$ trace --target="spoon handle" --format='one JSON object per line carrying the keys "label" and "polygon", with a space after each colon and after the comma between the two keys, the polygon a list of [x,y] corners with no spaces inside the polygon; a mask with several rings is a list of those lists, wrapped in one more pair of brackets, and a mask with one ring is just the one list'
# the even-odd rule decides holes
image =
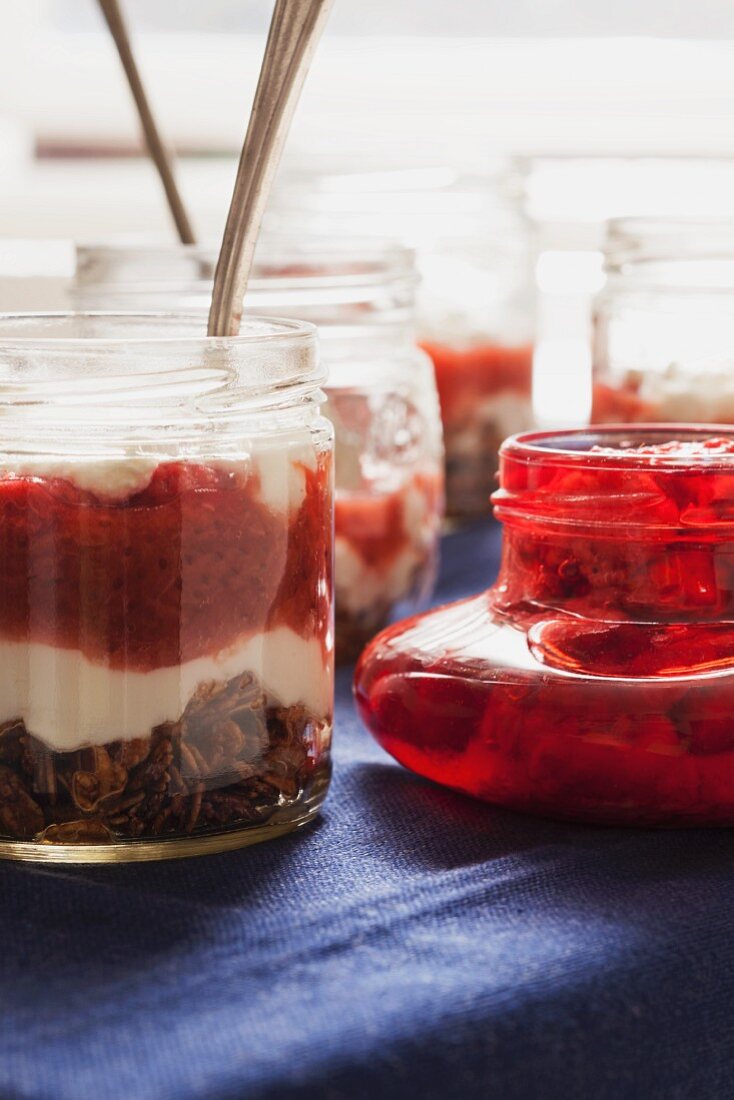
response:
{"label": "spoon handle", "polygon": [[137,109],[148,152],[159,174],[180,241],[184,244],[195,244],[195,237],[174,177],[171,159],[163,142],[150,107],[137,65],[125,23],[117,0],[99,0],[99,5],[115,44]]}
{"label": "spoon handle", "polygon": [[239,330],[244,298],[262,218],[292,118],[319,38],[325,25],[333,0],[276,0],[259,79],[244,143],[216,270],[207,333],[214,336],[236,335]]}

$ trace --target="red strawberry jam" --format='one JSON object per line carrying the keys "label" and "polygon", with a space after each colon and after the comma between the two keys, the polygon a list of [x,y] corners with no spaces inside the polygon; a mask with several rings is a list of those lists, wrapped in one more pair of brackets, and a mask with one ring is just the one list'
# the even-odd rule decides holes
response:
{"label": "red strawberry jam", "polygon": [[429,596],[435,579],[440,531],[443,514],[443,478],[438,470],[422,470],[391,492],[380,492],[371,487],[360,490],[338,490],[335,501],[336,607],[336,647],[338,660],[354,660],[367,641],[400,612],[404,614],[421,606]]}
{"label": "red strawberry jam", "polygon": [[314,605],[313,597],[330,559],[330,537],[327,524],[329,483],[326,467],[303,471],[307,488],[302,503],[291,516],[273,510],[261,496],[259,478],[255,470],[167,462],[158,465],[146,487],[120,500],[97,495],[59,478],[14,476],[0,479],[0,636],[6,640],[38,642],[79,651],[91,661],[143,671],[169,666],[225,649],[242,637],[282,623],[306,637],[326,635],[328,595]]}
{"label": "red strawberry jam", "polygon": [[423,347],[434,362],[444,430],[447,481],[446,486],[448,513],[455,516],[483,514],[490,494],[494,490],[499,447],[506,436],[530,426],[532,421],[531,398],[533,350],[531,346],[509,347],[484,343],[463,350],[439,344],[425,343]]}
{"label": "red strawberry jam", "polygon": [[490,591],[387,629],[365,651],[356,673],[356,697],[365,722],[383,746],[405,765],[438,782],[492,802],[533,813],[617,824],[734,824],[734,434],[670,427],[520,436],[504,445],[496,510],[506,529],[499,580]]}

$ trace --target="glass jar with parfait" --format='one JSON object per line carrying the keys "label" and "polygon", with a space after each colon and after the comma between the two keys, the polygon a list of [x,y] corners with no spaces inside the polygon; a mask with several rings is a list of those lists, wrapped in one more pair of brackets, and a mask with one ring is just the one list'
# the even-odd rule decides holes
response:
{"label": "glass jar with parfait", "polygon": [[[443,480],[441,427],[433,373],[427,356],[416,347],[414,325],[415,267],[411,250],[382,242],[345,241],[338,246],[314,242],[298,247],[272,236],[262,241],[247,291],[246,309],[268,316],[295,316],[318,325],[322,361],[327,369],[325,413],[334,424],[336,441],[335,545],[336,649],[338,660],[354,659],[368,639],[387,623],[424,606],[434,587],[443,510]],[[203,247],[118,248],[79,247],[76,279],[71,291],[73,303],[81,308],[137,308],[141,302],[198,313],[207,310],[217,251]]]}
{"label": "glass jar with parfait", "polygon": [[0,457],[0,560],[3,574],[0,620],[0,855],[50,861],[142,860],[217,851],[269,838],[304,824],[316,813],[329,784],[333,681],[332,602],[332,429],[319,410],[324,375],[317,361],[315,329],[306,323],[247,319],[238,337],[206,338],[200,319],[178,314],[71,314],[0,316],[0,403],[4,428]]}

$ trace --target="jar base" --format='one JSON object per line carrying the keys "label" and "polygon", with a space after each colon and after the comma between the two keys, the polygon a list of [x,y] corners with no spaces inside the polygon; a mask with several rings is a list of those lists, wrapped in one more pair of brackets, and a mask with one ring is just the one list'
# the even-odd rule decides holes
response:
{"label": "jar base", "polygon": [[231,851],[278,838],[310,824],[318,814],[327,794],[330,777],[327,773],[312,786],[306,799],[278,810],[266,823],[258,825],[239,825],[198,835],[140,839],[98,844],[66,843],[48,843],[0,838],[0,859],[29,862],[67,864],[132,863],[195,857]]}

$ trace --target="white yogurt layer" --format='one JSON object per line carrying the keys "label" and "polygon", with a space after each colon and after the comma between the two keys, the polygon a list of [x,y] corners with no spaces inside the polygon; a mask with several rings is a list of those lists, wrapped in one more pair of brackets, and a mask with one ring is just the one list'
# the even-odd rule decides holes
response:
{"label": "white yogurt layer", "polygon": [[325,667],[323,652],[318,639],[305,640],[289,628],[281,627],[254,635],[236,647],[213,656],[198,658],[176,666],[147,672],[116,670],[91,662],[78,651],[34,643],[0,642],[0,715],[4,721],[22,717],[29,732],[54,751],[65,752],[86,746],[147,736],[155,725],[178,719],[198,687],[206,681],[221,681],[249,671],[284,707],[302,703],[321,718],[331,714],[331,668]]}
{"label": "white yogurt layer", "polygon": [[306,492],[305,469],[314,470],[317,462],[317,452],[309,431],[303,430],[255,441],[243,440],[241,454],[214,459],[189,453],[160,450],[154,455],[131,452],[121,454],[89,457],[57,455],[20,455],[12,460],[0,459],[0,477],[25,476],[62,478],[82,489],[109,501],[120,500],[146,489],[158,465],[166,462],[185,461],[215,467],[256,473],[260,481],[260,499],[275,511],[282,512],[300,507]]}

